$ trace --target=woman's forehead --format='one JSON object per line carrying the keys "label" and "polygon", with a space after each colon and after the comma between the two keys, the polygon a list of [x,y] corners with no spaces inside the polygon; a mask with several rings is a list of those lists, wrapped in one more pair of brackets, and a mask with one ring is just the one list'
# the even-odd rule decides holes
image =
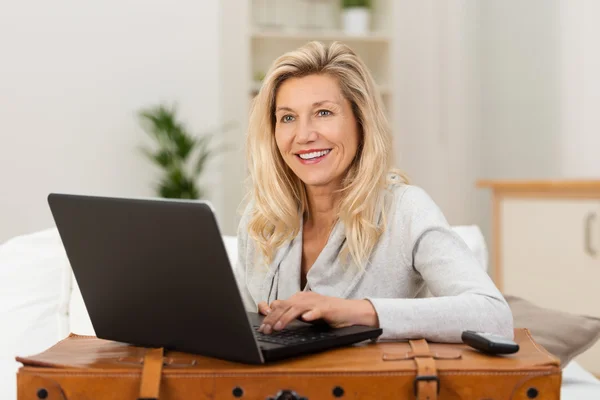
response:
{"label": "woman's forehead", "polygon": [[307,103],[311,104],[315,102],[327,100],[338,102],[343,98],[340,87],[336,79],[328,75],[310,75],[302,77],[295,77],[285,80],[278,89],[276,95],[275,103],[286,102],[295,102],[304,104]]}

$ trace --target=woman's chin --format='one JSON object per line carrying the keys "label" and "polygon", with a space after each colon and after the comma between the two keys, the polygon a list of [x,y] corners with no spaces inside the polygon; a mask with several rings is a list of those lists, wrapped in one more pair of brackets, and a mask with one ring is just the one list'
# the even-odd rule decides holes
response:
{"label": "woman's chin", "polygon": [[304,184],[308,187],[324,187],[331,186],[335,179],[331,177],[317,177],[311,176],[313,177],[300,177],[300,178]]}

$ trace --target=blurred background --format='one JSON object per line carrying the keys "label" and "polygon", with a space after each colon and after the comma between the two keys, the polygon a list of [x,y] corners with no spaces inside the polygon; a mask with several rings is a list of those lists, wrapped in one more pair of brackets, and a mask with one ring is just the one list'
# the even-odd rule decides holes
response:
{"label": "blurred background", "polygon": [[[362,55],[378,82],[394,132],[396,164],[432,195],[452,224],[478,224],[489,239],[490,229],[490,192],[475,186],[479,179],[529,179],[600,178],[600,74],[600,26],[594,22],[600,14],[600,1],[506,0],[456,0],[444,1],[372,0],[361,10],[362,1],[320,0],[214,0],[188,1],[128,0],[93,2],[61,0],[51,1],[3,1],[0,10],[0,174],[2,185],[0,200],[0,240],[53,225],[45,197],[54,191],[126,196],[155,196],[161,193],[158,187],[166,168],[155,144],[166,122],[195,139],[211,133],[213,140],[198,151],[207,153],[199,174],[189,177],[202,189],[201,197],[213,201],[224,233],[235,234],[245,174],[243,142],[250,100],[260,86],[262,76],[275,57],[310,40],[344,41]],[[141,151],[141,146],[157,149],[158,164]],[[154,125],[149,127],[140,120],[140,110],[150,110],[147,116]],[[190,186],[179,177],[171,177],[171,185]]]}

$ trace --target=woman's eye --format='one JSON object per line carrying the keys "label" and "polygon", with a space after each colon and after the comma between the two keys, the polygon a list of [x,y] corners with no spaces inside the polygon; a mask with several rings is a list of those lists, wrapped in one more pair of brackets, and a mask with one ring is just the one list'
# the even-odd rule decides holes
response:
{"label": "woman's eye", "polygon": [[281,119],[281,121],[285,123],[292,122],[294,118],[292,117],[294,116],[288,115],[284,115]]}
{"label": "woman's eye", "polygon": [[318,113],[319,116],[327,116],[331,115],[331,112],[328,110],[319,110]]}

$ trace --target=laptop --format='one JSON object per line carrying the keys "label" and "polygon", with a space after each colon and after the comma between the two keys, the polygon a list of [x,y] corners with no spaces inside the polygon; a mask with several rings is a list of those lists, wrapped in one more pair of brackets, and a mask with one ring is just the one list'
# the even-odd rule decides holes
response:
{"label": "laptop", "polygon": [[269,335],[258,332],[263,316],[255,312],[246,311],[211,203],[204,201],[152,198],[125,198],[57,193],[48,195],[48,203],[97,337],[144,347],[158,347],[251,364],[261,364],[376,339],[383,331],[379,328],[360,326],[333,328],[325,324],[310,324],[297,319],[284,330]]}

